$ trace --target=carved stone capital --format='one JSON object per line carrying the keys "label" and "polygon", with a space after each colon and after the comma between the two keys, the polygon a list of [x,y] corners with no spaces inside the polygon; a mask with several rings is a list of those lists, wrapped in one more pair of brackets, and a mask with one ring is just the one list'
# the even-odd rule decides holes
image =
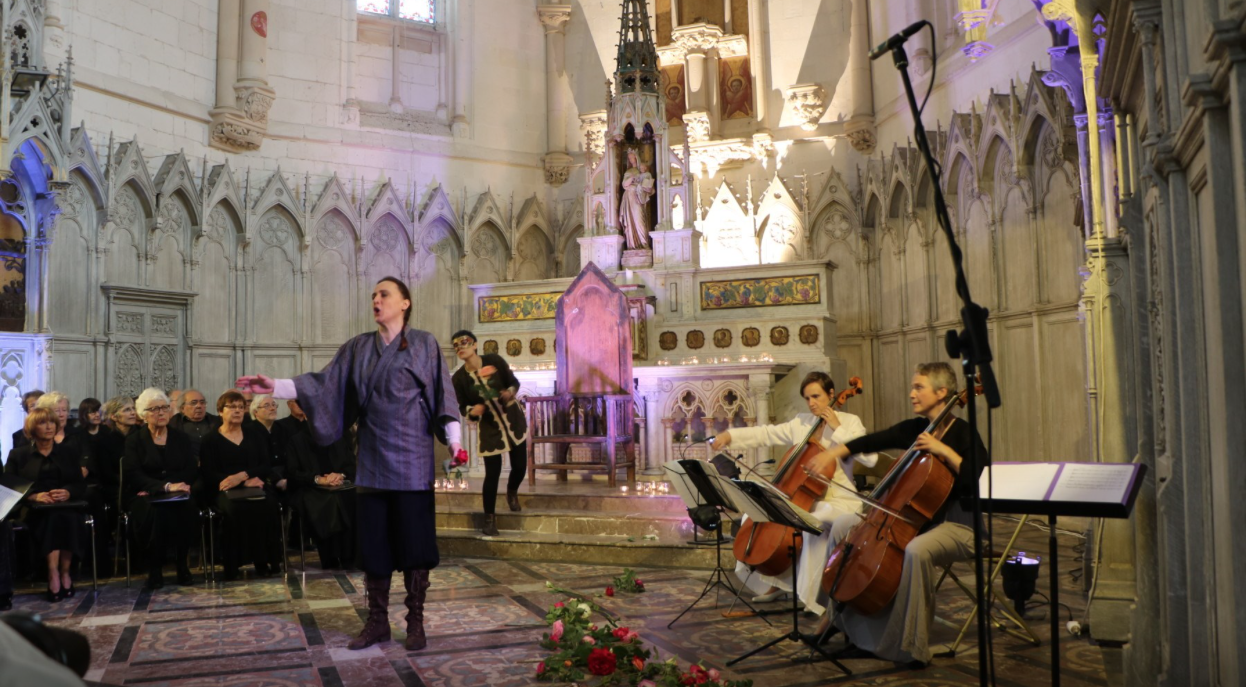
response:
{"label": "carved stone capital", "polygon": [[539,21],[545,28],[546,34],[557,33],[562,33],[566,23],[569,19],[571,14],[571,5],[542,5],[537,8]]}
{"label": "carved stone capital", "polygon": [[845,133],[854,149],[866,155],[872,153],[876,145],[876,129],[873,117],[868,116],[850,119],[845,126]]}
{"label": "carved stone capital", "polygon": [[818,84],[799,84],[785,88],[785,98],[799,121],[803,130],[808,131],[816,130],[820,119],[825,110],[826,91]]}
{"label": "carved stone capital", "polygon": [[696,143],[708,141],[710,137],[711,127],[709,116],[707,112],[691,112],[682,116],[684,122],[687,139],[690,143]]}
{"label": "carved stone capital", "polygon": [[685,53],[702,54],[716,47],[723,36],[723,30],[714,24],[698,23],[678,27],[672,30],[672,42],[680,46]]}
{"label": "carved stone capital", "polygon": [[555,187],[559,187],[566,182],[573,166],[573,161],[571,157],[565,153],[559,152],[551,152],[546,154],[544,161],[545,183]]}
{"label": "carved stone capital", "polygon": [[732,140],[705,142],[691,145],[692,163],[692,169],[696,170],[703,167],[711,177],[715,176],[720,168],[736,165],[755,158],[755,151],[752,139],[730,139]]}
{"label": "carved stone capital", "polygon": [[210,112],[212,122],[210,128],[210,144],[214,147],[237,152],[256,150],[260,148],[266,129],[252,121],[235,108],[218,108]]}
{"label": "carved stone capital", "polygon": [[247,119],[261,126],[266,127],[268,120],[268,113],[275,98],[275,91],[261,82],[239,82],[234,85],[237,107]]}

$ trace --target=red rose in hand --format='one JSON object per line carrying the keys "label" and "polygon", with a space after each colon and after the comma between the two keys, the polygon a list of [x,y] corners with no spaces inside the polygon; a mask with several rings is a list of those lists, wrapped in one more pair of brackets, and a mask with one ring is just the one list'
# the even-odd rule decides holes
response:
{"label": "red rose in hand", "polygon": [[452,467],[456,467],[466,465],[469,461],[469,454],[463,449],[459,449],[454,455],[452,463]]}
{"label": "red rose in hand", "polygon": [[617,665],[617,659],[613,652],[608,649],[597,648],[591,651],[588,658],[588,666],[589,670],[593,675],[604,676],[612,674],[616,671]]}
{"label": "red rose in hand", "polygon": [[613,597],[614,595],[614,588],[611,586],[607,586],[605,590],[605,595],[608,597]]}

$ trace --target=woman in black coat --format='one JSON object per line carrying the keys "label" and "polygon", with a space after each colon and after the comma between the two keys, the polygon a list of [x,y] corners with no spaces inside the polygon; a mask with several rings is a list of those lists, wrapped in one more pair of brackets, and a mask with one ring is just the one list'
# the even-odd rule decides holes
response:
{"label": "woman in black coat", "polygon": [[328,446],[318,446],[306,427],[292,436],[286,446],[287,475],[293,500],[311,531],[324,570],[353,565],[355,546],[355,493],[353,488],[342,488],[354,481],[356,468],[355,454],[351,445],[351,438],[348,434]]}
{"label": "woman in black coat", "polygon": [[197,536],[198,512],[189,495],[199,473],[189,435],[167,426],[172,414],[170,401],[163,391],[149,387],[141,393],[135,405],[139,416],[145,424],[131,431],[127,437],[123,467],[122,501],[130,515],[135,539],[146,552],[149,572],[146,589],[163,588],[164,549],[174,546],[178,585],[190,585],[193,581],[187,562],[188,549]]}
{"label": "woman in black coat", "polygon": [[[221,545],[224,561],[224,579],[230,581],[238,579],[240,565],[252,562],[259,577],[266,577],[276,565],[279,551],[280,525],[276,499],[263,488],[272,471],[268,443],[263,427],[243,428],[242,422],[246,412],[246,402],[241,394],[231,390],[218,397],[217,409],[223,423],[218,429],[203,438],[200,448],[200,460],[204,491],[223,520]],[[254,493],[253,497],[239,498],[242,493]]]}
{"label": "woman in black coat", "polygon": [[524,478],[527,466],[527,427],[524,409],[516,397],[520,384],[504,359],[496,354],[477,354],[475,334],[463,329],[453,335],[452,341],[457,357],[464,363],[453,375],[452,380],[463,419],[478,422],[477,452],[484,460],[486,471],[482,494],[485,524],[481,531],[488,536],[497,536],[495,509],[498,483],[502,469],[501,453],[509,453],[510,472],[507,483],[507,501],[510,511],[520,511],[518,489]]}
{"label": "woman in black coat", "polygon": [[48,578],[47,599],[54,602],[72,596],[74,592],[70,571],[73,556],[82,550],[84,522],[86,483],[77,455],[65,445],[54,442],[61,424],[54,410],[36,407],[25,420],[24,433],[31,442],[10,452],[4,471],[34,482],[24,500],[21,517],[30,527],[34,541],[47,562]]}

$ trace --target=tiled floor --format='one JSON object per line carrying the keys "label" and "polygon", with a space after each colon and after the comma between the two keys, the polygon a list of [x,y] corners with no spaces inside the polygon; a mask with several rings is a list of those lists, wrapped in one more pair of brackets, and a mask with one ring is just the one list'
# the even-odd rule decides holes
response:
{"label": "tiled floor", "polygon": [[[533,684],[535,664],[544,654],[536,643],[544,629],[543,610],[559,599],[546,590],[545,581],[598,595],[619,568],[545,561],[448,559],[433,574],[426,618],[429,646],[424,652],[406,653],[401,645],[405,614],[398,576],[390,602],[394,641],[359,652],[345,650],[346,641],[360,628],[364,605],[360,573],[324,573],[312,566],[306,576],[184,588],[174,586],[149,594],[113,581],[95,597],[87,593],[53,606],[28,594],[16,598],[17,609],[43,613],[48,621],[87,634],[94,650],[89,680],[109,684],[175,685],[185,687],[308,685],[499,686]],[[699,594],[709,573],[657,568],[639,571],[650,592],[597,600],[665,657],[673,655],[723,669],[728,660],[782,633],[790,616],[772,616],[773,628],[758,618],[723,618],[707,599],[670,630],[665,626]],[[977,683],[977,657],[972,633],[961,655],[937,659],[924,671],[905,671],[890,663],[870,660],[847,661],[855,676],[847,679],[826,662],[803,662],[808,653],[788,641],[723,672],[753,679],[758,687],[837,684],[937,686]],[[1050,672],[1047,622],[1033,621],[1032,628],[1044,643],[1036,647],[997,632],[994,642],[999,685],[1048,685]],[[1062,644],[1064,685],[1106,685],[1101,651],[1084,640],[1065,636]],[[939,616],[962,620],[971,602],[950,584],[939,593]],[[1084,603],[1076,580],[1065,574],[1061,597],[1079,617]],[[1061,536],[1063,569],[1073,570],[1076,538]],[[1044,533],[1027,527],[1021,548],[1043,550]],[[937,643],[952,641],[957,630],[937,621],[934,632]],[[801,617],[803,627],[812,628],[813,618]],[[1046,592],[1045,574],[1038,587]],[[1031,612],[1042,617],[1046,607]],[[973,578],[967,566],[960,573]]]}

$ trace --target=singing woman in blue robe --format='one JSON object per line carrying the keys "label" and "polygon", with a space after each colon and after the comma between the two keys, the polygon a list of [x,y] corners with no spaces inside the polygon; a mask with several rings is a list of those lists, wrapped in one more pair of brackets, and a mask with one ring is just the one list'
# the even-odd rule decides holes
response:
{"label": "singing woman in blue robe", "polygon": [[348,644],[349,649],[361,649],[391,638],[387,612],[391,574],[402,569],[407,595],[407,650],[424,649],[423,609],[430,572],[439,562],[435,528],[434,491],[434,437],[456,452],[461,449],[460,417],[452,382],[434,335],[408,327],[411,307],[410,293],[403,281],[389,276],[378,282],[372,293],[373,314],[379,330],[349,339],[322,371],[279,380],[260,375],[239,377],[237,387],[296,401],[306,414],[309,427],[317,444],[326,445],[338,440],[349,427],[358,422],[357,495],[356,517],[360,566],[364,571],[369,616],[361,633]]}

